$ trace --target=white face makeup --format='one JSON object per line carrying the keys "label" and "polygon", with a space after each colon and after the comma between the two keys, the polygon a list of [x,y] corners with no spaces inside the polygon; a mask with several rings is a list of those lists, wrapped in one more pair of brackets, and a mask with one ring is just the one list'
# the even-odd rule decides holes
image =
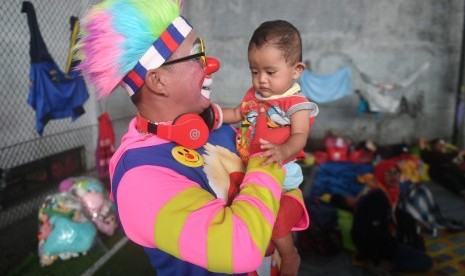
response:
{"label": "white face makeup", "polygon": [[211,89],[210,87],[213,81],[210,75],[205,75],[205,77],[202,86],[201,92],[202,96],[206,98],[206,99],[210,99]]}

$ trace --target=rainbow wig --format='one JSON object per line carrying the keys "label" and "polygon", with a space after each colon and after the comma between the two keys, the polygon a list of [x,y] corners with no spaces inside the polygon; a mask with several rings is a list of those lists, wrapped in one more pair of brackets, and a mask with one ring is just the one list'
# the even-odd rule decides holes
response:
{"label": "rainbow wig", "polygon": [[176,49],[182,42],[192,28],[180,15],[182,0],[106,0],[93,7],[83,19],[81,25],[80,39],[76,46],[77,55],[80,62],[77,68],[87,77],[87,81],[95,88],[98,98],[107,97],[120,83],[131,96],[143,85],[147,70],[158,68]]}

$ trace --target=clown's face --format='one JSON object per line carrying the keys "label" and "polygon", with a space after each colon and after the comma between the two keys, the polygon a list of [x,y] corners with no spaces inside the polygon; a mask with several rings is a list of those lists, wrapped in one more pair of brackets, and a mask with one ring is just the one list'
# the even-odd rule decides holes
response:
{"label": "clown's face", "polygon": [[[210,86],[212,83],[211,74],[217,71],[219,66],[213,71],[210,65],[212,58],[203,56],[198,57],[171,64],[165,69],[170,71],[169,76],[165,83],[175,92],[170,95],[176,104],[175,108],[179,110],[178,114],[185,113],[194,113],[198,114],[210,106]],[[202,39],[196,35],[195,31],[191,31],[183,42],[170,58],[169,61],[180,59],[201,53],[205,51]]]}
{"label": "clown's face", "polygon": [[[170,74],[169,84],[175,92],[171,95],[179,107],[179,108],[184,110],[180,113],[200,113],[210,105],[210,100],[202,95],[201,90],[205,76],[203,62],[201,58],[198,58],[170,65],[173,74]],[[199,46],[199,40],[195,32],[196,31],[191,31],[185,40],[175,52],[170,59],[175,59],[187,56],[198,50]]]}

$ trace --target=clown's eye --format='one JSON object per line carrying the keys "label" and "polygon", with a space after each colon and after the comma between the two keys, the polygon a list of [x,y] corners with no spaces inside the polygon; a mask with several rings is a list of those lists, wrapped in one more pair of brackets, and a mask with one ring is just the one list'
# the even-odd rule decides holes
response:
{"label": "clown's eye", "polygon": [[202,52],[202,48],[200,43],[196,42],[198,43],[195,43],[191,49],[190,53],[191,55],[200,53]]}

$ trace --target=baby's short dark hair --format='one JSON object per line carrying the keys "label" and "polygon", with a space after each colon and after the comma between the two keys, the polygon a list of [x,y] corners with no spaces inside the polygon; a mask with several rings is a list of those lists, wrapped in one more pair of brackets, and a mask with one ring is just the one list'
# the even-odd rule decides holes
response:
{"label": "baby's short dark hair", "polygon": [[272,21],[267,21],[261,24],[254,32],[249,43],[248,48],[249,52],[254,45],[257,49],[268,43],[275,47],[283,53],[285,60],[291,64],[294,64],[302,61],[302,45],[300,33],[297,28],[290,23],[284,20],[276,20]]}

